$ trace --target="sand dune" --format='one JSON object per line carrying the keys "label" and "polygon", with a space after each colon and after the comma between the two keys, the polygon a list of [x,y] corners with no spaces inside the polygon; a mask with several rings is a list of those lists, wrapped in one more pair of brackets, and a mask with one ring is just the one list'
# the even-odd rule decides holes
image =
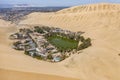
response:
{"label": "sand dune", "polygon": [[27,72],[16,71],[10,70],[0,69],[0,79],[3,80],[20,80],[18,79],[27,80],[77,80],[79,79],[75,79],[62,77],[49,75],[40,74]]}
{"label": "sand dune", "polygon": [[1,18],[0,20],[0,27],[9,27],[7,26],[14,25],[10,23],[12,22],[2,20]]}
{"label": "sand dune", "polygon": [[[73,79],[65,78],[62,77],[66,77],[78,78],[82,80],[120,80],[120,75],[119,77],[120,69],[120,55],[119,57],[120,51],[120,21],[120,4],[99,3],[101,4],[84,5],[82,6],[77,6],[59,11],[54,13],[37,13],[37,12],[29,14],[26,19],[21,21],[19,25],[23,24],[34,25],[46,25],[63,28],[63,29],[67,29],[73,31],[83,31],[85,32],[84,36],[89,37],[92,39],[92,46],[84,50],[83,50],[81,54],[75,54],[63,61],[59,63],[55,64],[37,60],[31,57],[24,55],[23,52],[16,51],[12,49],[11,48],[11,42],[8,38],[9,34],[14,32],[18,29],[12,25],[8,25],[10,23],[3,20],[0,20],[0,50],[0,80],[14,80],[21,79],[25,80],[29,78],[29,80],[37,79],[52,80],[60,79],[64,80],[71,80]],[[48,76],[50,75],[56,75],[54,76]],[[61,77],[57,77],[59,76],[63,76]],[[3,26],[7,25],[6,27]],[[15,77],[12,76],[14,75]]]}
{"label": "sand dune", "polygon": [[86,80],[90,80],[88,79],[95,80],[120,80],[120,75],[119,77],[120,69],[120,56],[117,54],[120,54],[120,30],[120,4],[114,4],[104,3],[100,3],[102,4],[98,4],[88,5],[78,6],[62,10],[55,13],[36,13],[36,12],[29,15],[28,15],[26,19],[20,22],[20,24],[28,24],[35,25],[39,24],[52,26],[59,27],[64,29],[68,29],[74,31],[83,31],[86,33],[84,34],[86,37],[90,37],[92,40],[92,46],[87,49],[83,50],[84,51],[80,54],[76,54],[67,59],[60,63],[59,64],[64,66],[70,70],[71,71],[75,72],[81,79]]}

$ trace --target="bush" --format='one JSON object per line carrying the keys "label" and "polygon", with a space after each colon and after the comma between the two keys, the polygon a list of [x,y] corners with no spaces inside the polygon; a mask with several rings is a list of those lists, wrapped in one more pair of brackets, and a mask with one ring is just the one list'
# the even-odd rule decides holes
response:
{"label": "bush", "polygon": [[47,57],[47,59],[48,59],[52,60],[53,58],[51,54],[50,53]]}
{"label": "bush", "polygon": [[14,46],[17,46],[22,43],[19,41],[13,43]]}
{"label": "bush", "polygon": [[37,56],[33,57],[39,60],[43,60],[44,59],[40,56]]}
{"label": "bush", "polygon": [[44,33],[43,29],[38,26],[35,26],[34,29],[34,31],[40,33]]}
{"label": "bush", "polygon": [[29,52],[27,51],[25,51],[24,54],[29,55]]}
{"label": "bush", "polygon": [[91,46],[91,40],[92,39],[88,38],[87,39],[83,41],[83,42],[78,48],[78,50],[81,50],[86,48],[90,46]]}
{"label": "bush", "polygon": [[83,36],[80,36],[80,41],[83,42],[85,40]]}

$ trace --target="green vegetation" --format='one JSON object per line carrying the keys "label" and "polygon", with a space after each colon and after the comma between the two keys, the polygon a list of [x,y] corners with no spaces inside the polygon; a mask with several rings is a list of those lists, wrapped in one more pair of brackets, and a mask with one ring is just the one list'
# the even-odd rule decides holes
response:
{"label": "green vegetation", "polygon": [[66,37],[54,36],[50,36],[49,38],[48,36],[48,41],[53,45],[59,49],[57,50],[63,51],[75,49],[77,49],[78,43],[78,41],[65,38]]}
{"label": "green vegetation", "polygon": [[[36,56],[38,55],[34,54],[33,58],[35,58],[39,60],[40,60],[44,59],[40,56]],[[29,51],[26,51],[23,53],[30,56]]]}
{"label": "green vegetation", "polygon": [[53,58],[51,54],[50,53],[47,57],[47,59],[52,60]]}
{"label": "green vegetation", "polygon": [[29,55],[29,52],[27,51],[25,51],[24,54]]}
{"label": "green vegetation", "polygon": [[91,39],[90,38],[84,39],[83,37],[82,42],[82,44],[78,46],[78,50],[81,50],[86,48],[90,46],[91,46]]}
{"label": "green vegetation", "polygon": [[43,60],[44,59],[40,56],[35,56],[33,57],[39,60]]}
{"label": "green vegetation", "polygon": [[16,46],[20,45],[22,43],[19,41],[15,42],[14,41],[13,45]]}
{"label": "green vegetation", "polygon": [[40,33],[44,33],[43,29],[41,27],[37,26],[34,27],[35,30],[33,31]]}

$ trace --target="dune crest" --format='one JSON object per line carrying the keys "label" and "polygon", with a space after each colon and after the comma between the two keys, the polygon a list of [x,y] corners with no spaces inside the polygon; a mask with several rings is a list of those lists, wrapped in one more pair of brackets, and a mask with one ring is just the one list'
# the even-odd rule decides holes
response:
{"label": "dune crest", "polygon": [[71,8],[58,11],[57,13],[73,13],[86,12],[99,11],[113,11],[120,10],[120,4],[116,4],[104,3],[100,3],[98,4],[94,4],[86,5],[76,6]]}

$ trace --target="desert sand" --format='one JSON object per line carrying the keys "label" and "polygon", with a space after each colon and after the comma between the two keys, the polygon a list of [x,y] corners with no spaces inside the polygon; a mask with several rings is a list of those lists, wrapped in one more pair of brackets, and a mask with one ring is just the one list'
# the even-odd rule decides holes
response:
{"label": "desert sand", "polygon": [[20,80],[18,79],[27,80],[79,80],[77,79],[68,78],[56,76],[47,75],[34,73],[26,72],[16,71],[10,70],[0,69],[0,79],[3,80]]}
{"label": "desert sand", "polygon": [[1,28],[0,31],[0,80],[17,80],[21,79],[25,80],[28,79],[33,80],[35,79],[44,80],[42,79],[47,80],[58,80],[58,78],[64,80],[79,80],[73,75],[72,71],[70,71],[66,69],[62,66],[61,65],[47,62],[38,60],[33,58],[26,55],[25,55],[23,51],[17,51],[11,48],[12,40],[11,42],[8,38],[10,34],[16,32],[18,29],[19,28],[9,25],[9,27],[0,27]]}
{"label": "desert sand", "polygon": [[8,21],[7,21],[0,19],[0,27],[8,27],[10,25],[14,25],[10,23],[12,22]]}
{"label": "desert sand", "polygon": [[[86,37],[90,37],[92,40],[92,46],[88,48],[83,50],[81,54],[75,54],[63,61],[59,63],[53,64],[46,62],[36,60],[28,56],[26,56],[20,52],[15,51],[11,49],[8,45],[4,45],[4,40],[1,44],[3,43],[1,46],[0,60],[1,61],[0,68],[20,71],[27,72],[54,75],[68,77],[77,78],[81,80],[120,80],[120,75],[119,77],[120,69],[120,55],[119,57],[120,51],[120,21],[120,4],[119,4],[99,3],[101,4],[93,4],[87,5],[77,6],[52,13],[43,13],[35,12],[30,14],[26,16],[26,19],[21,21],[19,25],[29,24],[27,25],[46,25],[55,27],[59,27],[65,29],[67,29],[73,31],[82,31],[86,33],[82,34]],[[2,48],[6,47],[7,50],[3,49]]]}

